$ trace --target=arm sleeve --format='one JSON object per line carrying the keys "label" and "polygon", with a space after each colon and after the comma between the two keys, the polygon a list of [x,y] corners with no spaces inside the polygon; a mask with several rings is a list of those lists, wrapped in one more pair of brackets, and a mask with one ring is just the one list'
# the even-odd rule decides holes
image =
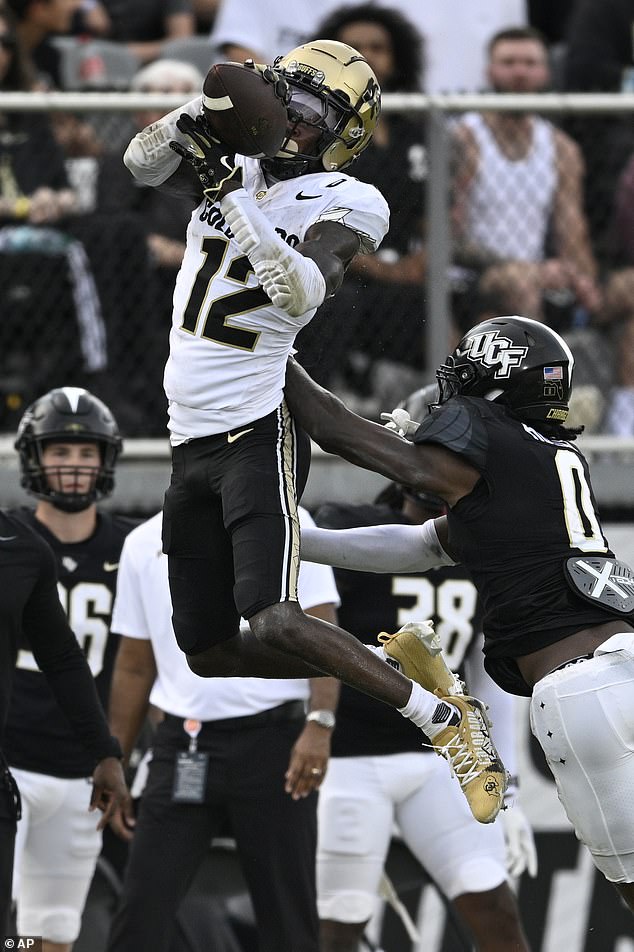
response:
{"label": "arm sleeve", "polygon": [[[300,566],[298,581],[298,597],[302,609],[306,611],[318,605],[332,604],[338,607],[340,602],[333,571],[330,566],[302,560]],[[300,507],[299,512],[301,529],[315,526],[314,520],[306,510]]]}
{"label": "arm sleeve", "polygon": [[302,559],[351,570],[381,573],[397,573],[420,572],[441,565],[451,565],[455,564],[440,545],[433,520],[429,520],[421,525],[414,526],[394,524],[335,530],[308,527],[302,530]]}
{"label": "arm sleeve", "polygon": [[42,562],[40,575],[32,591],[23,613],[23,630],[39,667],[45,675],[59,705],[85,749],[98,761],[106,757],[122,757],[118,741],[111,735],[97,694],[94,680],[84,655],[68,623],[58,596],[55,561],[51,551],[42,547]]}

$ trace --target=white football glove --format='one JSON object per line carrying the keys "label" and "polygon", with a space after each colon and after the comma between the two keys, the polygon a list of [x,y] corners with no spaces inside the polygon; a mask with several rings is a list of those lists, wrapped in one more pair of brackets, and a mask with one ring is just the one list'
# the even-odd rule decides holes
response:
{"label": "white football glove", "polygon": [[536,877],[538,864],[536,847],[531,826],[526,816],[517,803],[507,801],[506,805],[499,815],[502,823],[505,841],[507,871],[511,877],[518,877],[525,871],[532,877]]}
{"label": "white football glove", "polygon": [[408,411],[403,408],[396,408],[390,413],[381,413],[381,419],[387,421],[384,425],[386,428],[395,432],[402,437],[407,437],[412,435],[418,430],[420,423],[411,419]]}
{"label": "white football glove", "polygon": [[315,261],[290,248],[280,237],[249,195],[241,188],[225,195],[220,202],[221,211],[243,253],[249,258],[259,282],[274,305],[282,309],[292,317],[299,317],[316,308],[324,301],[327,292],[326,281]]}

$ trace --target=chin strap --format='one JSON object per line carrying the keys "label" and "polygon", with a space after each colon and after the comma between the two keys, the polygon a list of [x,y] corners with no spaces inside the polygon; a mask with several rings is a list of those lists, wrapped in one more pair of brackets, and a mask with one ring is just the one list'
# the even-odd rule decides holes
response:
{"label": "chin strap", "polygon": [[227,194],[220,202],[221,211],[243,253],[247,256],[261,285],[275,306],[280,308],[293,317],[298,317],[318,307],[325,298],[327,289],[324,277],[314,261],[293,249],[281,238],[244,189],[237,189]]}

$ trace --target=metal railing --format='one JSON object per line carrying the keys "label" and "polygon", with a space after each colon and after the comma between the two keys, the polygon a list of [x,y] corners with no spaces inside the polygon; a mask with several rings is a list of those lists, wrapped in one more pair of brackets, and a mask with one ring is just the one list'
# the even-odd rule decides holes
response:
{"label": "metal railing", "polygon": [[[387,113],[406,111],[420,115],[426,126],[430,186],[427,197],[427,215],[428,279],[425,328],[427,361],[430,372],[447,354],[449,330],[449,300],[448,275],[451,259],[451,239],[449,221],[449,151],[447,118],[468,111],[533,111],[542,115],[573,116],[621,116],[625,113],[634,114],[634,92],[613,94],[584,94],[500,95],[496,94],[464,95],[384,94],[383,107]],[[87,92],[16,93],[0,93],[0,112],[69,112],[82,114],[125,113],[151,109],[166,112],[183,104],[182,96],[140,93]],[[619,501],[634,506],[634,481],[629,476],[634,456],[634,441],[610,437],[582,437],[579,444],[594,461],[595,487],[600,503],[615,504]],[[127,505],[134,507],[143,495],[142,481],[153,468],[161,471],[161,482],[168,462],[169,450],[167,440],[127,440],[122,463],[122,473],[134,470],[141,475],[135,489],[128,494]],[[9,484],[17,484],[15,473],[16,457],[11,437],[0,438],[0,477],[3,497],[0,501],[6,503]],[[320,473],[333,472],[340,463],[316,450],[313,458]],[[147,509],[160,505],[159,496],[150,488]],[[321,496],[321,488],[315,484],[314,498]],[[139,499],[131,499],[139,489]],[[125,485],[125,475],[119,483]],[[150,484],[145,482],[146,493]]]}

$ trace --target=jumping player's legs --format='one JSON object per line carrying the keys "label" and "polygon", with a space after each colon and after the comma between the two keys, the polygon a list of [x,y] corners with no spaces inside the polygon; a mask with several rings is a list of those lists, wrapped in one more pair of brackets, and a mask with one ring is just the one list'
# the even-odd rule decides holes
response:
{"label": "jumping player's legs", "polygon": [[[411,682],[340,629],[303,614],[296,599],[301,540],[296,505],[308,472],[309,448],[307,437],[296,429],[284,403],[275,412],[236,431],[190,441],[174,448],[172,478],[165,500],[163,520],[163,548],[167,554],[175,636],[193,671],[202,676],[307,677],[332,674],[393,705],[402,708],[410,698]],[[250,620],[251,632],[238,630],[240,615]],[[437,703],[430,698],[430,716]]]}
{"label": "jumping player's legs", "polygon": [[[172,480],[165,499],[163,545],[168,561],[175,634],[193,672],[201,676],[296,678],[329,675],[399,710],[432,738],[439,737],[439,753],[460,761],[460,782],[478,820],[491,822],[501,805],[506,778],[501,763],[485,754],[482,742],[489,730],[479,710],[468,702],[470,717],[456,703],[439,703],[438,697],[391,665],[344,630],[304,614],[296,601],[300,538],[297,503],[307,471],[306,438],[298,434],[284,403],[275,412],[236,431],[190,441],[174,448]],[[250,632],[239,631],[239,615],[249,620]],[[230,565],[234,584],[230,588]]]}

